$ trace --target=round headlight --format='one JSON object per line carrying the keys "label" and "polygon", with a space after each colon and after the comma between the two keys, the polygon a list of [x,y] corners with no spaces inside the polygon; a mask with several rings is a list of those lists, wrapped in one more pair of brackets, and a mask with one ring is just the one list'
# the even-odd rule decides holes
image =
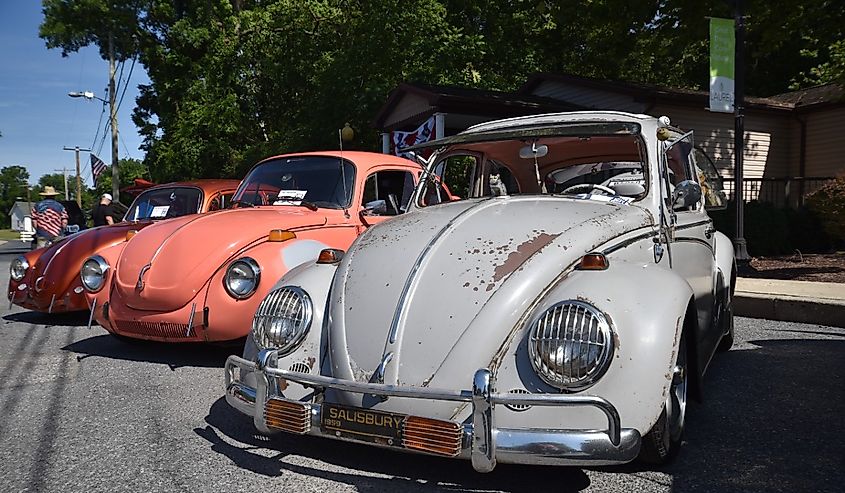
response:
{"label": "round headlight", "polygon": [[249,297],[255,292],[260,280],[260,267],[256,261],[248,257],[244,257],[233,262],[228,268],[223,280],[224,287],[229,295],[236,299],[244,299]]}
{"label": "round headlight", "polygon": [[94,255],[84,262],[80,272],[81,280],[83,287],[90,292],[94,292],[98,291],[103,287],[106,273],[110,267],[105,259],[98,255]]}
{"label": "round headlight", "polygon": [[10,265],[10,275],[13,280],[18,281],[22,280],[24,278],[26,271],[29,267],[29,264],[23,256],[19,256],[12,261]]}
{"label": "round headlight", "polygon": [[568,300],[556,304],[548,309],[536,319],[530,327],[528,345],[529,354],[533,367],[543,381],[550,385],[563,391],[580,391],[592,385],[605,373],[609,365],[614,348],[612,328],[604,314],[590,304],[574,300]]}
{"label": "round headlight", "polygon": [[299,287],[291,286],[286,286],[271,291],[258,307],[253,319],[252,334],[257,345],[262,349],[278,348],[283,355],[294,349],[306,335],[312,321],[312,301],[306,292]]}

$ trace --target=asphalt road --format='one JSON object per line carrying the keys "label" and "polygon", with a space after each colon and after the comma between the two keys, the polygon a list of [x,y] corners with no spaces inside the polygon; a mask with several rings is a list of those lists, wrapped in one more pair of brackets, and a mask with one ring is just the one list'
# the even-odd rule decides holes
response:
{"label": "asphalt road", "polygon": [[[229,408],[222,396],[222,367],[227,351],[203,346],[132,345],[116,340],[99,327],[86,330],[87,314],[44,316],[4,305],[0,328],[0,491],[153,491],[474,491],[708,491],[842,491],[845,475],[845,329],[750,319],[736,319],[738,341],[733,350],[716,356],[706,379],[704,403],[691,405],[683,451],[676,462],[662,470],[643,471],[633,467],[582,469],[500,465],[491,475],[476,474],[467,462],[392,453],[357,445],[284,435],[270,440],[255,434],[250,421]],[[11,244],[0,248],[0,285],[7,286]]]}

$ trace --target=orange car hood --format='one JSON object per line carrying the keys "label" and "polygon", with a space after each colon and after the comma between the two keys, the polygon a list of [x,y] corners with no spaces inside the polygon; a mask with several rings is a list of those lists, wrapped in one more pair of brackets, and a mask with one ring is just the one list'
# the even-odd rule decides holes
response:
{"label": "orange car hood", "polygon": [[218,269],[249,245],[265,240],[271,229],[298,229],[322,226],[328,221],[325,215],[305,209],[290,207],[265,207],[227,210],[210,214],[186,216],[158,223],[137,234],[126,246],[117,264],[115,287],[124,303],[137,310],[171,311],[186,305],[203,287]]}
{"label": "orange car hood", "polygon": [[43,290],[38,293],[48,297],[54,294],[60,296],[65,293],[56,290],[64,290],[79,277],[80,268],[86,259],[98,251],[125,240],[128,230],[139,230],[149,225],[149,221],[135,223],[123,222],[108,226],[104,226],[86,230],[71,236],[45,249],[34,264],[32,277],[33,281],[43,276],[43,281],[39,286]]}

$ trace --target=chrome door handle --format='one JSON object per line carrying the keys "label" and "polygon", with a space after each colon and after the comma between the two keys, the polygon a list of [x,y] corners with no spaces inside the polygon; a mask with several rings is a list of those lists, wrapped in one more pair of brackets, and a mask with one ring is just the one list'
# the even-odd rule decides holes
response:
{"label": "chrome door handle", "polygon": [[710,239],[713,235],[715,231],[715,227],[711,224],[709,224],[705,229],[704,234],[707,239]]}

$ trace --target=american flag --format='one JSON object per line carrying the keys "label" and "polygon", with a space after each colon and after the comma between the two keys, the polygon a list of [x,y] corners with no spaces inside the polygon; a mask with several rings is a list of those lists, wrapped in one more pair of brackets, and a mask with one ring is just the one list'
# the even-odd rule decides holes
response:
{"label": "american flag", "polygon": [[99,158],[92,153],[90,155],[90,163],[94,185],[94,187],[97,187],[98,177],[103,172],[107,165]]}

